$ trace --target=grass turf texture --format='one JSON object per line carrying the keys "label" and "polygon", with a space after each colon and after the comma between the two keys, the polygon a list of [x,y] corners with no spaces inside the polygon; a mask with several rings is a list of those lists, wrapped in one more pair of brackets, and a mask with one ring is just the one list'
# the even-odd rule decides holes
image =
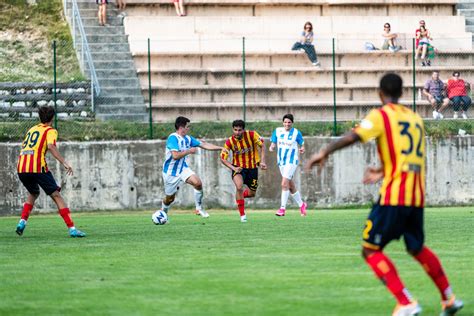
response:
{"label": "grass turf texture", "polygon": [[[394,305],[391,295],[373,275],[360,256],[360,237],[368,210],[346,210],[310,211],[308,217],[302,219],[295,210],[283,218],[276,218],[271,211],[249,211],[249,223],[242,224],[236,211],[211,212],[211,217],[205,220],[188,212],[178,212],[171,210],[169,224],[157,227],[151,223],[150,212],[73,214],[79,228],[83,229],[90,235],[83,239],[70,239],[60,217],[56,215],[32,216],[23,237],[16,236],[14,230],[18,217],[0,218],[0,280],[0,314],[89,315],[121,314],[126,315],[152,314],[167,315],[389,315]],[[427,209],[425,215],[427,243],[440,257],[456,293],[465,300],[466,308],[458,315],[474,315],[473,280],[474,245],[472,234],[474,207]],[[387,249],[407,286],[424,307],[424,315],[439,315],[439,293],[420,266],[404,252],[403,243],[393,242]]]}

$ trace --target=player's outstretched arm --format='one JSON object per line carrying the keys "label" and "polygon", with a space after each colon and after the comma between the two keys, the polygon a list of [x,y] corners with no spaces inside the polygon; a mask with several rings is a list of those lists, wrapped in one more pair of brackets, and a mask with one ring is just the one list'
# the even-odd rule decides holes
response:
{"label": "player's outstretched arm", "polygon": [[201,140],[201,145],[200,143],[199,147],[206,150],[215,151],[221,151],[223,150],[228,151],[224,147],[215,145],[213,144],[202,141]]}
{"label": "player's outstretched arm", "polygon": [[72,175],[73,174],[73,170],[72,168],[65,160],[59,152],[56,146],[52,144],[48,144],[48,149],[51,153],[55,159],[56,159],[65,167],[67,176],[68,175]]}
{"label": "player's outstretched arm", "polygon": [[174,160],[177,160],[182,158],[186,156],[187,155],[194,154],[197,152],[197,148],[195,147],[193,147],[187,150],[181,151],[171,151],[172,156]]}
{"label": "player's outstretched arm", "polygon": [[352,131],[335,141],[331,142],[328,146],[324,148],[318,153],[312,155],[305,165],[305,170],[309,172],[315,165],[319,165],[323,167],[325,162],[330,154],[336,151],[351,145],[360,140],[360,137],[354,132]]}

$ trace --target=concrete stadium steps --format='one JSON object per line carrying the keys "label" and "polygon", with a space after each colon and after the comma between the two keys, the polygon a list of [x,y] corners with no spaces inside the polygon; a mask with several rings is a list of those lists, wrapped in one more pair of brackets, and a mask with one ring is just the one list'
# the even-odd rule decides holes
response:
{"label": "concrete stadium steps", "polygon": [[[165,85],[185,87],[187,86],[204,85],[210,86],[219,85],[235,85],[241,83],[243,79],[242,68],[230,69],[188,69],[178,68],[176,69],[152,69],[151,76],[151,82],[156,85]],[[247,68],[245,80],[247,85],[256,85],[260,84],[265,85],[272,84],[285,85],[289,86],[303,82],[314,83],[330,83],[333,79],[333,73],[331,68],[317,68],[311,67],[265,68]],[[390,67],[384,68],[378,67],[366,68],[362,69],[358,67],[342,67],[336,68],[336,82],[344,84],[355,84],[363,82],[367,84],[377,84],[382,76],[389,71],[394,71],[402,77],[406,85],[412,83],[413,68],[409,66],[405,67]],[[418,80],[430,78],[433,70],[435,69],[440,71],[440,78],[443,80],[450,78],[452,73],[455,69],[448,66],[422,67],[416,66],[416,77]],[[148,86],[148,70],[144,69],[138,69],[139,78],[143,88]],[[474,78],[474,66],[463,66],[462,71],[463,77],[468,78]]]}
{"label": "concrete stadium steps", "polygon": [[[176,53],[172,52],[154,53],[151,54],[151,65],[152,69],[212,69],[216,70],[237,69],[242,69],[242,56],[240,51],[230,53]],[[401,67],[412,65],[412,51],[400,51],[396,53],[392,53],[384,51],[362,52],[354,52],[336,53],[335,57],[336,61],[336,67],[354,67],[362,70],[368,67]],[[288,67],[305,67],[314,69],[307,57],[305,53],[288,50],[285,52],[267,52],[255,53],[251,52],[246,54],[246,67],[250,69],[252,68],[263,69],[278,69]],[[451,67],[455,70],[465,66],[474,66],[474,53],[471,49],[470,51],[440,51],[437,55],[433,63],[434,66]],[[133,52],[135,66],[142,72],[148,68],[147,52]],[[327,52],[319,52],[318,57],[324,70],[332,68],[332,54]]]}
{"label": "concrete stadium steps", "polygon": [[[453,0],[429,0],[425,1],[415,0],[372,0],[333,1],[309,0],[296,1],[288,0],[273,0],[269,1],[259,0],[225,0],[221,1],[213,0],[188,0],[184,2],[189,16],[222,16],[226,15],[245,16],[299,16],[303,15],[318,16],[345,16],[350,15],[383,16],[409,15],[416,16],[452,15],[457,1]],[[127,0],[127,15],[132,16],[136,15],[167,16],[172,16],[176,15],[173,4],[168,0]]]}
{"label": "concrete stadium steps", "polygon": [[[280,121],[282,116],[287,113],[295,113],[295,118],[299,121],[332,121],[334,112],[333,101],[312,101],[284,102],[252,102],[250,101],[246,103],[246,113],[247,121],[257,121],[261,120]],[[242,102],[237,102],[217,103],[202,103],[198,102],[188,103],[176,103],[170,102],[163,104],[152,104],[152,111],[153,120],[157,122],[169,122],[179,115],[183,115],[188,117],[192,117],[193,121],[231,121],[235,119],[243,117],[243,106]],[[380,101],[349,101],[337,100],[336,107],[338,120],[355,120],[362,119],[371,109],[380,107]],[[416,103],[418,113],[424,117],[430,118],[432,114],[431,106],[424,100],[417,100]],[[400,102],[412,108],[413,100],[404,100]],[[453,114],[449,111],[446,112],[447,117]]]}

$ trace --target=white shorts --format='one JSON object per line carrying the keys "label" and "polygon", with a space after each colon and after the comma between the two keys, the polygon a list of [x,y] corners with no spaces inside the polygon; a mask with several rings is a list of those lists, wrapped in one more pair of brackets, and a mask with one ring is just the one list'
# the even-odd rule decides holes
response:
{"label": "white shorts", "polygon": [[185,182],[188,178],[194,174],[196,174],[189,168],[184,168],[182,172],[179,176],[174,176],[168,175],[164,173],[162,174],[163,178],[165,191],[165,195],[170,196],[174,195],[178,190],[180,185]]}
{"label": "white shorts", "polygon": [[285,164],[287,165],[279,166],[280,172],[282,176],[283,177],[289,179],[290,181],[293,177],[297,168],[297,165],[293,164]]}

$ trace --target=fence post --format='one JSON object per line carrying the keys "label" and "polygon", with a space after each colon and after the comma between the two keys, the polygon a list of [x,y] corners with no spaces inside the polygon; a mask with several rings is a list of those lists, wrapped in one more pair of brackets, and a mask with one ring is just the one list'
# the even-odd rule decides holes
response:
{"label": "fence post", "polygon": [[337,134],[337,121],[336,98],[336,72],[335,51],[335,38],[332,38],[332,65],[333,85],[333,135],[336,136]]}
{"label": "fence post", "polygon": [[57,93],[56,89],[57,85],[57,73],[56,54],[56,40],[53,40],[53,96],[55,113],[54,122],[54,128],[57,129],[57,114],[58,116],[57,109]]}
{"label": "fence post", "polygon": [[243,37],[242,40],[242,80],[243,88],[242,92],[243,96],[243,117],[244,123],[246,120],[246,73],[245,46],[245,37]]}
{"label": "fence post", "polygon": [[415,59],[416,55],[416,51],[415,38],[413,38],[412,41],[412,62],[413,66],[412,68],[413,76],[412,74],[413,80],[413,111],[416,112],[416,63],[415,65],[416,60]]}
{"label": "fence post", "polygon": [[149,139],[153,139],[153,133],[152,114],[152,99],[151,80],[151,55],[150,38],[148,38],[148,95],[149,101],[148,99],[149,105]]}

